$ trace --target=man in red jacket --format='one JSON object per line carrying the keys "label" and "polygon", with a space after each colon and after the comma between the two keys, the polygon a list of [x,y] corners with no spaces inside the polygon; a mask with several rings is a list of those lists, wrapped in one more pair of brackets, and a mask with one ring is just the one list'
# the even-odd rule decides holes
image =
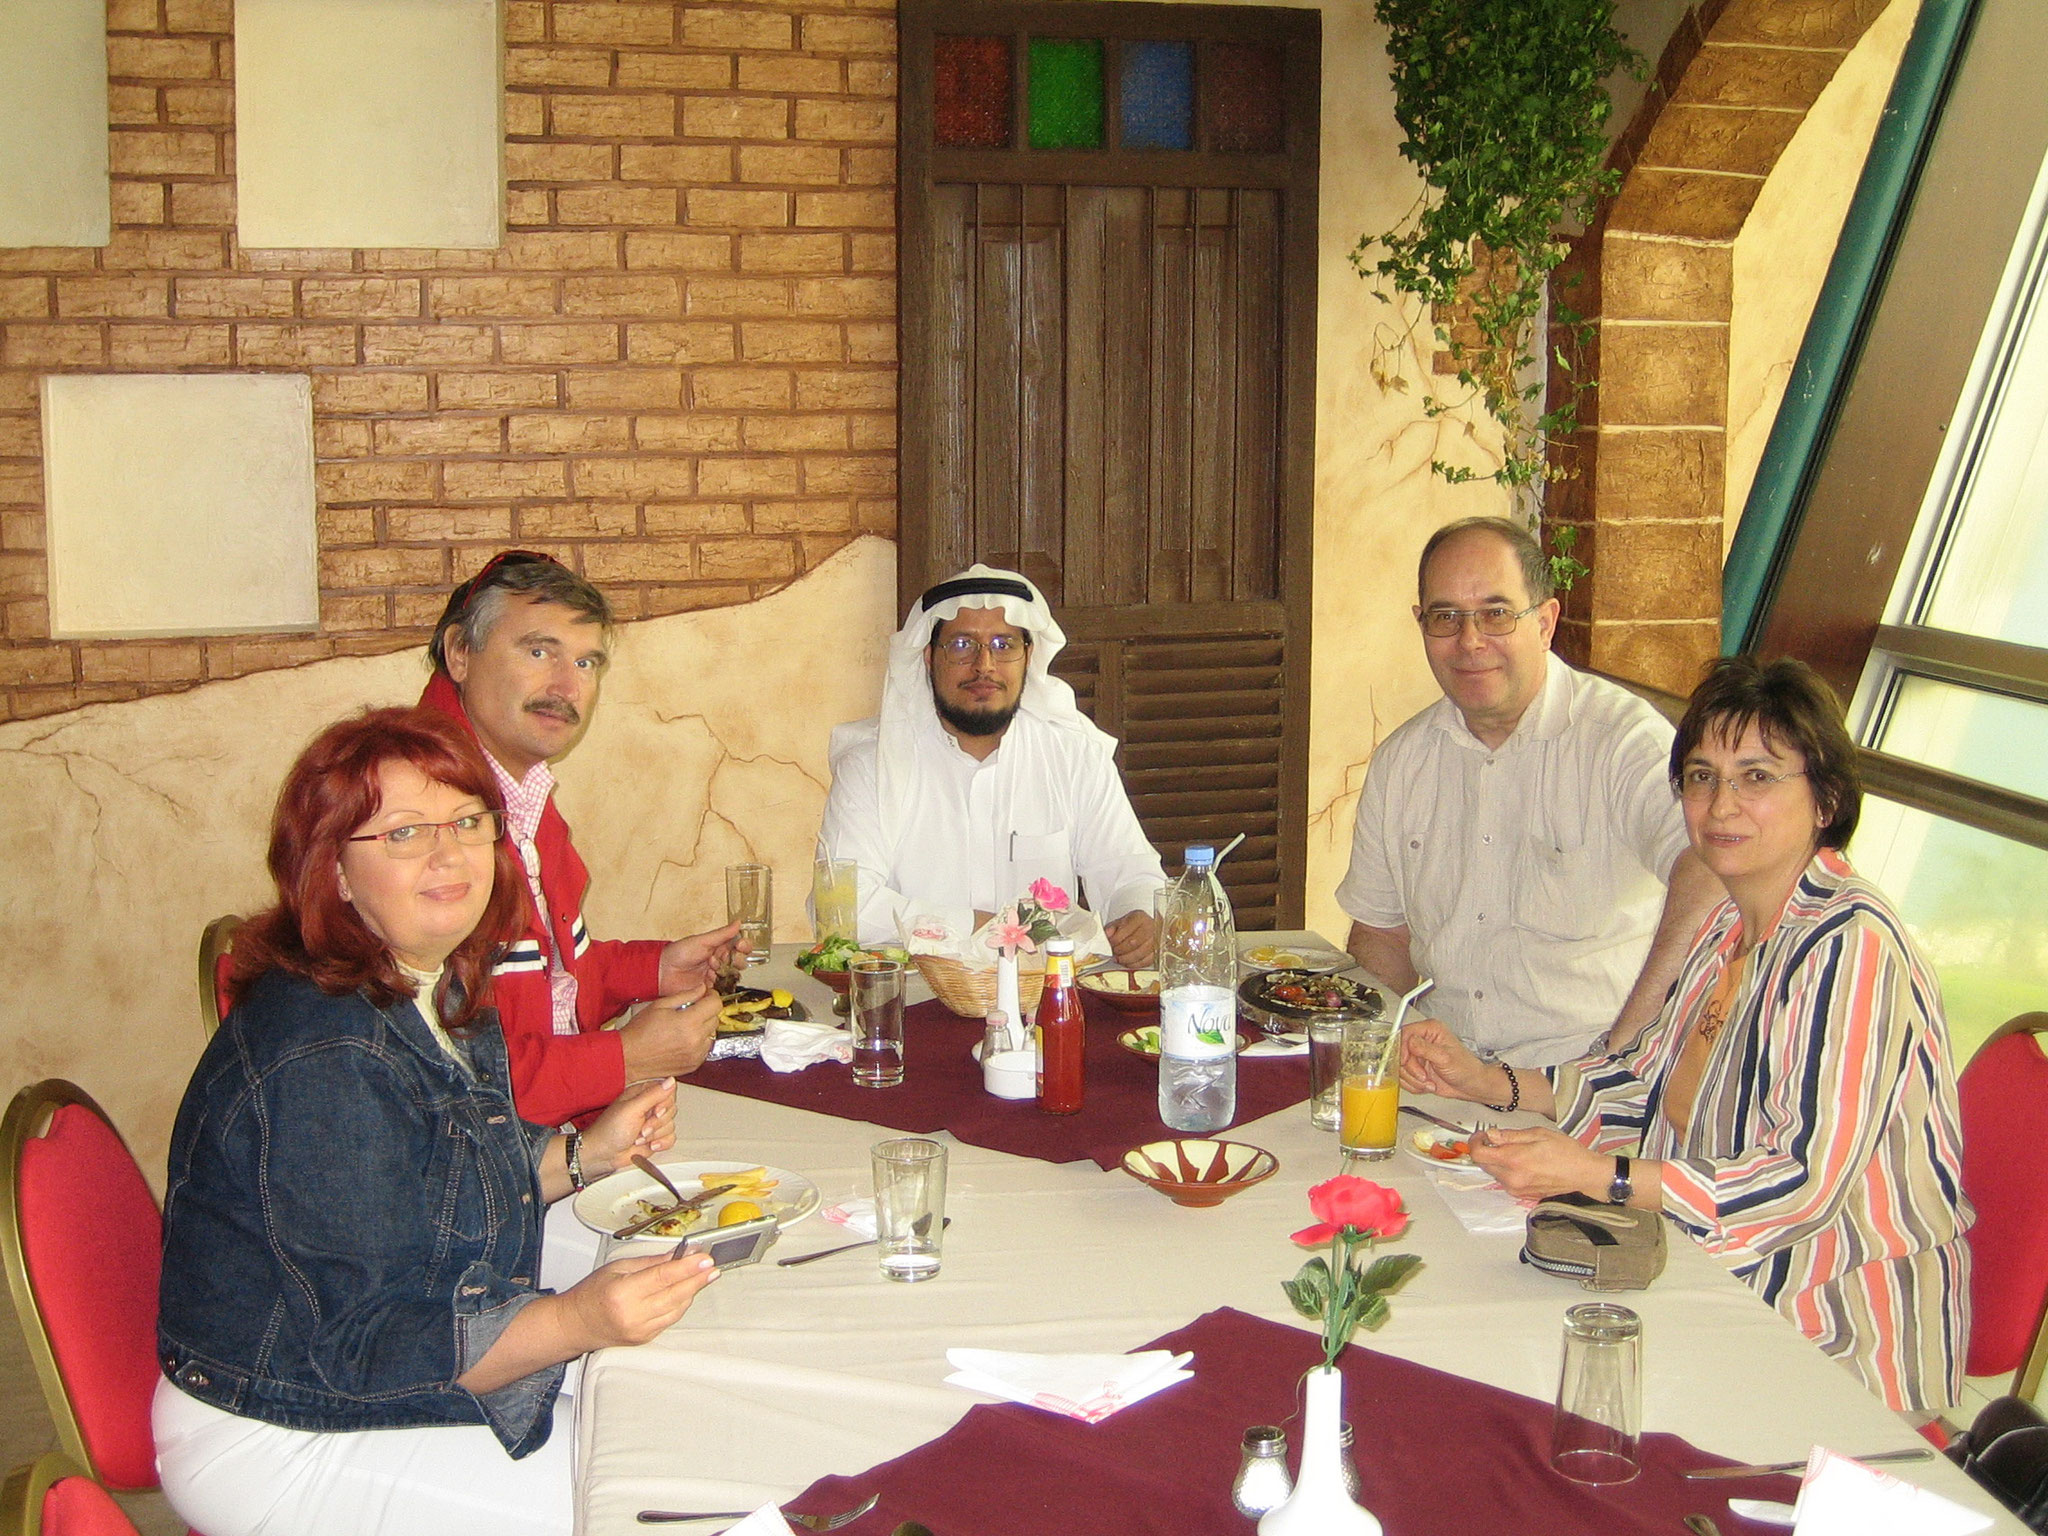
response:
{"label": "man in red jacket", "polygon": [[[548,556],[510,550],[452,593],[429,648],[436,670],[419,703],[465,722],[482,746],[507,804],[507,831],[529,880],[525,930],[494,970],[493,998],[502,1022],[517,1107],[526,1120],[555,1125],[602,1107],[620,1094],[628,1082],[692,1072],[703,1060],[715,1033],[718,999],[710,981],[735,948],[739,924],[681,940],[591,941],[580,908],[590,879],[551,796],[555,782],[547,764],[577,742],[596,703],[613,626],[609,605],[595,587]],[[601,1027],[630,1004],[653,999],[620,1030]]]}

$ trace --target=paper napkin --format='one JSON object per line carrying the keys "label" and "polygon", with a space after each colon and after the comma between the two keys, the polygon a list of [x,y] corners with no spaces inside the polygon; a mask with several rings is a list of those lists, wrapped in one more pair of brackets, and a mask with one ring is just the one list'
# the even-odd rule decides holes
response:
{"label": "paper napkin", "polygon": [[1992,1527],[1993,1520],[1876,1468],[1869,1467],[1819,1446],[1809,1460],[1796,1509],[1794,1536],[1965,1536]]}
{"label": "paper napkin", "polygon": [[1247,1058],[1294,1056],[1306,1056],[1309,1052],[1309,1044],[1305,1039],[1297,1043],[1283,1042],[1269,1037],[1257,1041],[1241,1050],[1240,1055]]}
{"label": "paper napkin", "polygon": [[763,1506],[738,1523],[726,1528],[726,1536],[793,1536],[792,1530],[776,1505],[771,1503]]}
{"label": "paper napkin", "polygon": [[1424,1167],[1448,1208],[1466,1230],[1476,1235],[1520,1235],[1525,1233],[1528,1207],[1507,1192],[1481,1169],[1431,1162]]}
{"label": "paper napkin", "polygon": [[855,1198],[824,1208],[820,1213],[826,1220],[845,1227],[856,1236],[871,1239],[877,1235],[877,1222],[873,1198]]}
{"label": "paper napkin", "polygon": [[947,1351],[948,1362],[956,1368],[945,1382],[1093,1424],[1169,1386],[1192,1377],[1191,1354],[1156,1350],[1130,1354],[1029,1354],[958,1348]]}
{"label": "paper napkin", "polygon": [[782,1073],[795,1072],[822,1061],[851,1062],[851,1036],[849,1032],[835,1027],[797,1021],[771,1020],[765,1022],[760,1048],[760,1059],[773,1070]]}

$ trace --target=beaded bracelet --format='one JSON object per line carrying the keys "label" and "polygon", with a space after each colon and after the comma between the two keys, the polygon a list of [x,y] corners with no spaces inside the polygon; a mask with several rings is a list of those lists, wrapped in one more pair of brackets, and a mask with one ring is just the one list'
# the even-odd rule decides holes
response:
{"label": "beaded bracelet", "polygon": [[582,1135],[580,1131],[570,1131],[567,1137],[566,1148],[567,1169],[573,1192],[581,1192],[586,1186],[587,1182],[583,1174],[581,1160]]}
{"label": "beaded bracelet", "polygon": [[1513,1067],[1506,1062],[1499,1063],[1510,1078],[1511,1094],[1509,1101],[1504,1105],[1496,1105],[1488,1104],[1487,1107],[1501,1113],[1513,1113],[1519,1106],[1521,1095],[1521,1089],[1518,1075]]}

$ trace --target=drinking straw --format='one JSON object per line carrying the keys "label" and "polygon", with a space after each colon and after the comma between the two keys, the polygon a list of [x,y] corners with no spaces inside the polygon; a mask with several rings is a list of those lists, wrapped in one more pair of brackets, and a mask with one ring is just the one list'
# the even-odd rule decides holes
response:
{"label": "drinking straw", "polygon": [[1413,1001],[1434,986],[1433,978],[1422,978],[1418,984],[1400,999],[1398,1008],[1375,1072],[1377,1078],[1384,1079],[1391,1067],[1393,1053],[1408,1010]]}

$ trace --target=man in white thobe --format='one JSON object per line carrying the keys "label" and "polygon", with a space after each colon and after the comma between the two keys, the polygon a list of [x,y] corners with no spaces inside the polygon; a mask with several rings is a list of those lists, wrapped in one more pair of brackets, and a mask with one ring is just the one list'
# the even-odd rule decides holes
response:
{"label": "man in white thobe", "polygon": [[1067,642],[1038,589],[1016,573],[978,565],[924,593],[892,640],[880,715],[834,729],[831,747],[833,778],[820,836],[820,856],[857,861],[860,885],[859,931],[862,943],[894,943],[914,913],[936,915],[964,934],[1021,896],[1041,877],[1087,900],[1120,963],[1150,965],[1154,949],[1153,901],[1165,882],[1160,860],[1143,833],[1114,764],[1115,741],[1080,713],[1070,686],[1050,674],[1050,663]]}

